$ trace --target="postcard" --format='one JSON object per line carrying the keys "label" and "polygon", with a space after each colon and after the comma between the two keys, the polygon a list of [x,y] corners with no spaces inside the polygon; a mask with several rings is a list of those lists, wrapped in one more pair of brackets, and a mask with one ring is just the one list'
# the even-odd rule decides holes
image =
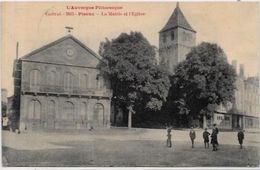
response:
{"label": "postcard", "polygon": [[91,2],[24,2],[1,2],[1,77],[2,167],[136,167],[175,168],[198,167],[259,167],[259,149],[260,145],[259,130],[260,109],[259,104],[259,49],[260,45],[259,32],[259,2]]}

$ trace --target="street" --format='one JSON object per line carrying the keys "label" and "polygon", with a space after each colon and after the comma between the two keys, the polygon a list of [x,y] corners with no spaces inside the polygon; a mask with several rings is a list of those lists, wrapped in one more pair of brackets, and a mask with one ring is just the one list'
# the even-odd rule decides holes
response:
{"label": "street", "polygon": [[212,146],[208,149],[204,148],[201,129],[196,129],[195,148],[192,149],[188,134],[190,130],[186,129],[172,131],[173,148],[166,148],[166,130],[158,129],[118,129],[114,129],[98,130],[82,132],[29,132],[18,134],[12,133],[4,130],[2,134],[3,156],[3,166],[8,166],[12,167],[21,166],[32,166],[41,167],[46,166],[55,167],[59,166],[70,167],[94,167],[98,166],[107,167],[140,166],[165,167],[181,167],[204,166],[211,167],[220,166],[238,167],[255,166],[259,166],[259,145],[260,141],[258,132],[245,132],[244,149],[239,149],[236,132],[220,132],[218,138],[220,144],[218,152],[212,152]]}

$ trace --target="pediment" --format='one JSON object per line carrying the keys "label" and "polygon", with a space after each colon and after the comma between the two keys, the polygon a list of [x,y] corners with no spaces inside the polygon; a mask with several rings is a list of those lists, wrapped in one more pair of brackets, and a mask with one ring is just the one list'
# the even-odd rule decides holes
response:
{"label": "pediment", "polygon": [[101,57],[99,56],[81,42],[74,37],[70,35],[59,39],[53,42],[33,51],[27,55],[22,58],[22,60],[26,60],[42,62],[61,64],[80,66],[88,67],[92,67],[96,68],[99,64],[101,62]]}

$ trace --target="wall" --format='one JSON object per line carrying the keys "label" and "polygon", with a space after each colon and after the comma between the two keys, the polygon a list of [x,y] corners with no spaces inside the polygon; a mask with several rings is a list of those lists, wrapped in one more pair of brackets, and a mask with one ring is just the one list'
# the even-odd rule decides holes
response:
{"label": "wall", "polygon": [[[21,109],[20,128],[21,130],[32,129],[36,130],[37,129],[44,129],[42,128],[51,129],[79,129],[90,128],[92,125],[94,128],[101,127],[110,127],[110,101],[106,99],[93,99],[74,97],[41,96],[37,95],[36,96],[30,95],[22,95],[21,100]],[[104,106],[104,122],[99,123],[99,122],[95,120],[95,104],[100,104]],[[66,103],[72,103],[74,107],[72,114],[67,114],[68,104]],[[33,108],[33,102],[35,101],[40,105]],[[33,116],[32,113],[37,114],[39,113],[39,117],[38,115]],[[54,103],[54,108],[52,108],[52,104],[49,103]],[[102,117],[101,115],[97,115],[98,118]]]}

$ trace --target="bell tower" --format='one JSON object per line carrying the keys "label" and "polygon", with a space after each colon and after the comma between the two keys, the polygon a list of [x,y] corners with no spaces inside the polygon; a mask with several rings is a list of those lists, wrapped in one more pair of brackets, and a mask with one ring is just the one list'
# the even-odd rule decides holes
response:
{"label": "bell tower", "polygon": [[173,74],[175,68],[178,63],[186,59],[186,55],[196,43],[196,32],[191,26],[186,19],[179,6],[179,4],[177,1],[177,5],[165,26],[160,30],[159,35],[159,60],[160,64],[165,65],[170,73]]}

